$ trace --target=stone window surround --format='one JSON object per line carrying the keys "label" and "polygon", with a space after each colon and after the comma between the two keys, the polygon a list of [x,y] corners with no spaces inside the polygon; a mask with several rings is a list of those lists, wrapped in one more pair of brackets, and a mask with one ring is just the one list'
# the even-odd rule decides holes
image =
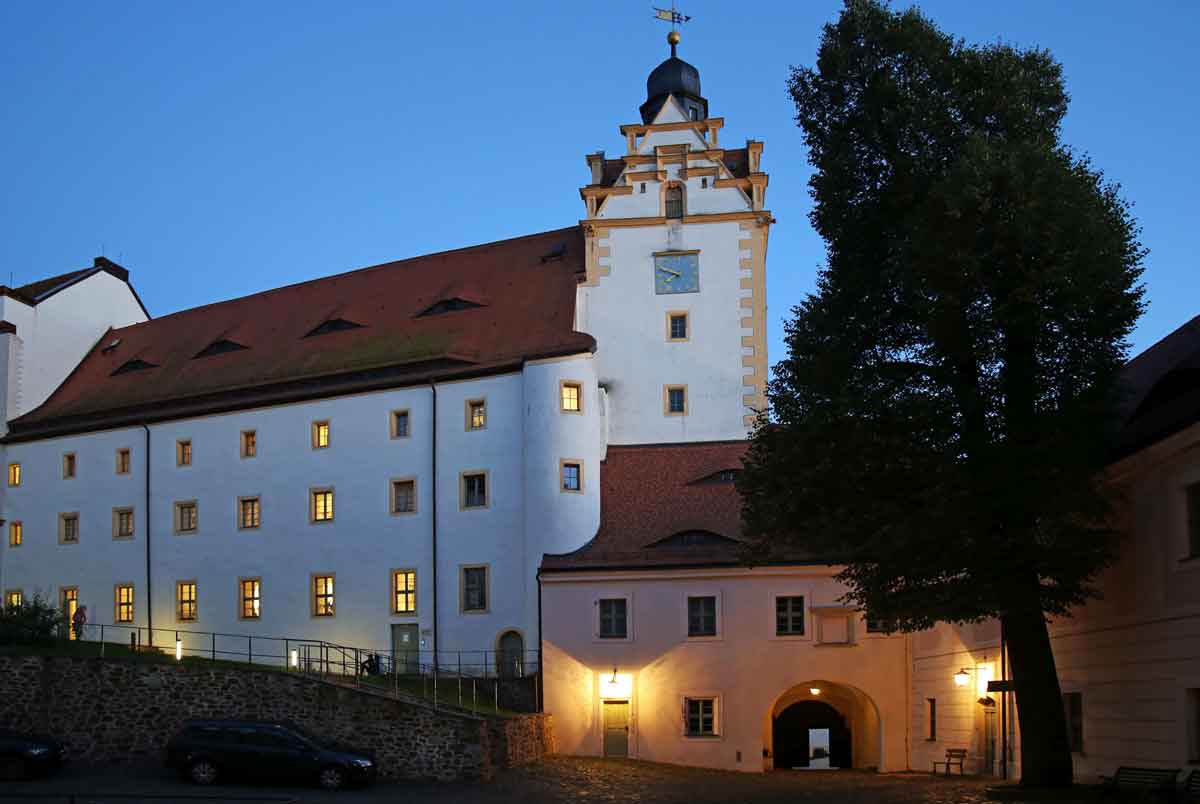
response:
{"label": "stone window surround", "polygon": [[[597,644],[622,643],[634,642],[635,625],[634,620],[634,592],[630,589],[610,589],[595,594],[593,602],[592,629],[592,641]],[[621,637],[609,636],[601,637],[600,620],[601,600],[625,600],[625,635]]]}

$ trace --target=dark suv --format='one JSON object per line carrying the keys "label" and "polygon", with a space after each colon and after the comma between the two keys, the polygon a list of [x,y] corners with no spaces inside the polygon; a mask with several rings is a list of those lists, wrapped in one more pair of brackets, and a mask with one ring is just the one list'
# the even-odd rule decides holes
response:
{"label": "dark suv", "polygon": [[376,768],[374,758],[367,754],[341,747],[307,733],[293,724],[226,720],[191,720],[167,743],[165,763],[198,785],[213,784],[218,778],[237,777],[289,781],[315,782],[327,789],[336,789],[353,784],[369,784],[375,780]]}

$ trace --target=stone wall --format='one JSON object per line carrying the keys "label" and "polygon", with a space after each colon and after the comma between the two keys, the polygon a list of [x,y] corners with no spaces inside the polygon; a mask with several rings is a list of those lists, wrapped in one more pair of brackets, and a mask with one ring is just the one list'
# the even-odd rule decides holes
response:
{"label": "stone wall", "polygon": [[187,718],[226,718],[292,721],[313,732],[375,754],[381,776],[449,780],[490,778],[498,769],[539,759],[553,743],[548,716],[532,715],[510,718],[494,718],[434,708],[423,702],[400,700],[377,692],[342,687],[297,674],[247,668],[219,668],[191,663],[150,663],[92,658],[0,656],[0,726],[52,734],[68,740],[72,759],[92,762],[161,761],[165,744]]}

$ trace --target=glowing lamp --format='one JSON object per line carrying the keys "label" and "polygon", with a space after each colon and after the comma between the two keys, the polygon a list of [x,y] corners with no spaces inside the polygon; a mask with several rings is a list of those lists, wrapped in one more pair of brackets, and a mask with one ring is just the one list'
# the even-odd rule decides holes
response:
{"label": "glowing lamp", "polygon": [[632,676],[628,674],[621,674],[617,672],[617,668],[615,666],[611,674],[605,673],[601,674],[600,685],[600,698],[605,699],[627,699],[631,697],[632,689]]}
{"label": "glowing lamp", "polygon": [[297,649],[291,649],[289,656],[289,666],[292,668],[298,668],[299,664],[298,651]]}
{"label": "glowing lamp", "polygon": [[183,653],[182,642],[178,637],[175,641],[175,656],[176,660],[181,660]]}
{"label": "glowing lamp", "polygon": [[821,688],[815,686],[810,688],[810,693],[815,696],[819,696],[821,692]]}
{"label": "glowing lamp", "polygon": [[970,680],[970,673],[966,668],[962,668],[953,675],[954,682],[957,687],[966,687]]}
{"label": "glowing lamp", "polygon": [[978,665],[975,670],[977,691],[978,696],[982,699],[988,697],[988,685],[993,677],[993,672],[992,665],[988,664],[986,665]]}

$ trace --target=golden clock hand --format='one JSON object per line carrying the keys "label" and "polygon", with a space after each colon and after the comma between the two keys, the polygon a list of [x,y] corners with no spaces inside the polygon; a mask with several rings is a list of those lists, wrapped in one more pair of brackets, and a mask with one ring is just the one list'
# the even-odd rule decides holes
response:
{"label": "golden clock hand", "polygon": [[680,273],[664,267],[659,266],[658,270],[666,272],[672,274],[677,277],[679,277],[682,275]]}

